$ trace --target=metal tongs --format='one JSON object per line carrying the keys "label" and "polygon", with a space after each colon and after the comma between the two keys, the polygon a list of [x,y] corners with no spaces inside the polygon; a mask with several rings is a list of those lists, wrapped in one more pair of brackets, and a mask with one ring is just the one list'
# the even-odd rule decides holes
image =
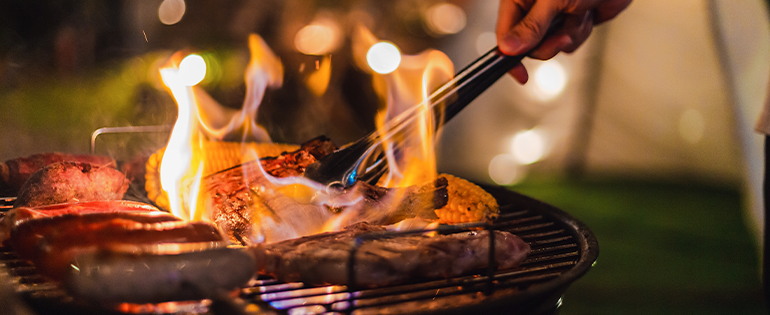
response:
{"label": "metal tongs", "polygon": [[[456,74],[454,78],[433,92],[426,101],[412,107],[389,121],[381,128],[308,166],[305,172],[305,177],[327,186],[339,185],[347,187],[361,180],[372,183],[376,181],[387,171],[387,162],[382,149],[382,143],[410,127],[426,103],[434,112],[434,116],[446,123],[456,115],[497,80],[519,63],[527,54],[513,56],[503,55],[496,46]],[[557,17],[553,22],[547,33],[551,35],[553,31],[561,22],[561,18]]]}

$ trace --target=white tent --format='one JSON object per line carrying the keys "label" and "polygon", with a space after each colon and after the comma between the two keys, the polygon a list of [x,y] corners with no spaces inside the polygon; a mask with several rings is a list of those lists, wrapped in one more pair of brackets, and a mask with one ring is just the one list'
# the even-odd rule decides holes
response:
{"label": "white tent", "polygon": [[[770,68],[770,28],[766,3],[761,0],[730,1],[726,0],[688,0],[682,1],[638,0],[612,22],[596,28],[588,42],[573,55],[559,55],[555,59],[564,70],[566,83],[562,92],[548,99],[537,96],[537,84],[532,77],[543,62],[529,61],[531,80],[526,86],[519,86],[510,78],[503,78],[446,126],[440,156],[447,157],[440,161],[442,168],[478,180],[512,183],[525,175],[536,176],[572,173],[660,179],[714,181],[744,186],[748,224],[761,236],[763,213],[761,206],[762,156],[763,137],[752,130],[765,98]],[[485,1],[469,11],[468,27],[457,41],[478,44],[478,50],[468,49],[468,44],[456,45],[447,51],[457,65],[467,64],[484,49],[494,45],[493,33],[498,1]],[[517,162],[510,142],[516,133],[533,128],[544,138],[545,156],[538,162],[526,165]],[[537,150],[535,143],[517,150]]]}

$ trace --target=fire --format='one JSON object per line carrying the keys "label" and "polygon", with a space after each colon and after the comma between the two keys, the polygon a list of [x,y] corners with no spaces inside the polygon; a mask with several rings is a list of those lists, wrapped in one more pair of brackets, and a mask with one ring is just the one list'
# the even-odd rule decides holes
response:
{"label": "fire", "polygon": [[[390,72],[383,72],[375,68],[380,67],[383,62],[372,58],[372,49],[381,49],[382,42],[378,40],[365,27],[359,27],[355,38],[354,49],[360,67],[364,68],[369,67],[373,72],[375,88],[386,105],[378,114],[377,121],[378,130],[385,136],[386,140],[383,144],[383,149],[388,159],[389,173],[381,180],[380,184],[392,187],[403,187],[427,182],[437,177],[434,146],[437,126],[433,108],[440,105],[430,103],[429,96],[435,89],[452,78],[454,71],[453,62],[443,53],[436,50],[427,50],[417,55],[401,55],[397,68]],[[404,115],[412,115],[410,124],[396,135],[386,135],[388,128],[398,121],[405,119]]]}
{"label": "fire", "polygon": [[[162,190],[168,194],[170,211],[175,215],[186,220],[200,220],[205,218],[198,196],[202,177],[211,173],[203,158],[203,145],[209,141],[218,141],[237,133],[241,141],[270,142],[270,138],[265,129],[256,124],[257,111],[267,87],[281,87],[283,80],[283,67],[279,60],[260,37],[252,34],[249,38],[249,47],[251,54],[251,59],[245,74],[247,92],[242,109],[237,111],[225,109],[202,89],[196,86],[205,76],[205,61],[200,55],[190,55],[183,59],[181,52],[174,54],[159,71],[164,84],[170,91],[178,106],[178,116],[162,158],[160,166],[160,179]],[[256,160],[258,156],[247,146],[243,146],[242,161]]]}
{"label": "fire", "polygon": [[[267,88],[279,88],[283,82],[283,67],[279,59],[257,35],[250,35],[249,40],[251,59],[245,73],[247,93],[241,111],[227,110],[196,85],[203,77],[200,73],[201,57],[190,57],[189,63],[199,65],[197,71],[190,71],[193,75],[186,75],[179,52],[160,71],[162,79],[179,106],[179,115],[160,164],[160,177],[162,188],[168,194],[172,213],[187,220],[209,219],[203,205],[205,196],[198,197],[202,177],[213,173],[204,155],[206,145],[216,141],[237,138],[242,143],[240,155],[242,162],[257,160],[259,156],[250,144],[271,142],[266,130],[255,124],[258,109]],[[448,57],[439,51],[429,50],[416,55],[404,55],[392,44],[385,50],[392,52],[383,56],[369,53],[375,43],[381,43],[368,30],[361,28],[354,39],[354,53],[357,62],[372,70],[375,88],[386,106],[380,110],[377,119],[378,131],[387,136],[381,147],[387,157],[390,172],[378,184],[389,187],[402,187],[428,183],[437,177],[434,147],[437,127],[434,109],[441,104],[432,104],[429,100],[430,93],[443,83],[451,79],[454,69]],[[363,196],[357,193],[345,195],[343,199],[327,191],[326,187],[302,177],[276,178],[265,173],[257,162],[255,167],[243,168],[243,172],[261,172],[263,187],[258,187],[266,196],[276,193],[289,197],[297,203],[299,208],[312,204],[337,209],[360,204]],[[256,218],[252,221],[256,230],[268,230],[300,236],[300,231],[313,227],[313,232],[322,232],[313,226],[324,226],[323,230],[339,230],[349,213],[338,214],[301,212],[303,216],[318,218],[315,222],[300,223],[301,217],[283,218],[299,226],[297,231],[279,225],[283,223],[270,217]],[[331,70],[329,55],[316,65],[317,72],[305,82],[314,94],[320,95],[326,90]],[[386,58],[392,69],[381,71],[367,67],[381,60],[377,58]],[[391,135],[390,128],[400,122],[406,122],[397,133]],[[401,224],[401,228],[415,227],[415,222]],[[250,178],[249,174],[244,174],[244,178]]]}
{"label": "fire", "polygon": [[[187,212],[186,199],[182,195],[182,183],[190,171],[196,173],[197,169],[191,168],[191,164],[200,167],[200,154],[195,157],[193,144],[200,138],[196,131],[199,123],[197,117],[197,105],[192,91],[192,87],[185,84],[184,78],[180,74],[178,61],[181,54],[176,54],[170,59],[168,64],[160,70],[161,78],[172,94],[178,105],[178,116],[173,129],[160,166],[161,182],[162,189],[168,193],[170,210],[175,215],[183,219],[192,220],[194,214]],[[198,163],[194,163],[197,159]]]}

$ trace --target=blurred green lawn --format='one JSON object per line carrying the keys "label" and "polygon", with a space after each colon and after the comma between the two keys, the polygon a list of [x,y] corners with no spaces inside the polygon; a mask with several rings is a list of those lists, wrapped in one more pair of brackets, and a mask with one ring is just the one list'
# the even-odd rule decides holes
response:
{"label": "blurred green lawn", "polygon": [[560,315],[593,314],[768,314],[762,296],[757,247],[756,242],[745,226],[741,204],[741,196],[737,188],[687,184],[658,183],[624,180],[582,180],[573,182],[523,183],[511,189],[553,205],[571,214],[588,225],[598,238],[600,251],[597,263],[587,274],[572,285],[566,293]]}

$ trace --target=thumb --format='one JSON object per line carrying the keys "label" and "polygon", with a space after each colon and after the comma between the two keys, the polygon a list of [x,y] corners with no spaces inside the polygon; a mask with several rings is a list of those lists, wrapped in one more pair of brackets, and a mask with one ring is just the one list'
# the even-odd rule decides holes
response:
{"label": "thumb", "polygon": [[517,55],[526,53],[536,47],[546,34],[553,19],[559,13],[558,9],[548,5],[548,1],[538,1],[532,6],[531,10],[506,33],[498,44],[500,49],[504,54],[511,55]]}

